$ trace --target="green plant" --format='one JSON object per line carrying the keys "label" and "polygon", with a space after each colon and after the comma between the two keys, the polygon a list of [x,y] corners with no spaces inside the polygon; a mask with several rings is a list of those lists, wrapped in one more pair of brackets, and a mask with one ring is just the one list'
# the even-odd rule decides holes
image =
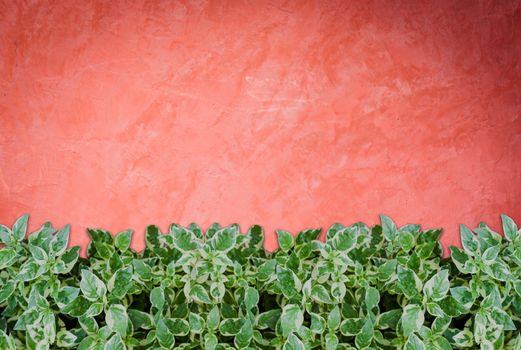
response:
{"label": "green plant", "polygon": [[88,229],[91,240],[87,249],[87,258],[79,257],[79,246],[68,249],[69,225],[57,230],[47,223],[26,238],[28,216],[24,215],[10,228],[0,225],[0,241],[6,246],[0,250],[0,349],[262,349],[450,349],[454,348],[521,349],[521,232],[510,218],[503,216],[504,238],[482,223],[473,231],[461,225],[462,248],[450,247],[451,259],[442,259],[441,230],[421,230],[420,225],[406,225],[399,228],[385,215],[381,215],[381,224],[371,227],[359,222],[349,226],[334,224],[325,233],[324,240],[319,240],[320,229],[306,229],[295,236],[282,230],[277,231],[280,249],[270,253],[263,249],[263,228],[254,225],[245,233],[240,232],[238,225],[223,227],[215,223],[205,231],[195,224],[184,227],[173,223],[165,235],[154,225],[146,229],[146,247],[140,254],[130,248],[132,230],[124,231],[115,235],[100,229]]}

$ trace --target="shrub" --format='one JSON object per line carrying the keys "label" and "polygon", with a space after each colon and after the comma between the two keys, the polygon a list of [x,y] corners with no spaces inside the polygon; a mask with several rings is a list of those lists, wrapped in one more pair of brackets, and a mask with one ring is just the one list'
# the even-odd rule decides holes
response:
{"label": "shrub", "polygon": [[26,238],[28,215],[18,219],[12,228],[0,225],[0,240],[5,246],[0,252],[0,349],[244,349],[450,349],[454,348],[521,349],[521,233],[510,218],[503,216],[504,238],[482,223],[473,231],[461,225],[462,249],[450,246],[451,258],[444,260],[439,239],[442,230],[421,230],[420,225],[406,225],[399,228],[385,215],[381,215],[381,224],[371,228],[361,222],[348,226],[334,224],[328,229],[323,240],[319,240],[320,229],[306,229],[294,236],[282,230],[276,231],[280,249],[270,253],[263,249],[263,229],[254,225],[243,235],[236,224],[225,227],[213,223],[205,232],[195,224],[184,227],[173,223],[165,235],[155,225],[146,228],[146,247],[140,254],[130,248],[132,230],[124,231],[114,236],[106,230],[88,229],[91,240],[87,248],[87,258],[79,257],[79,246],[68,249],[69,225],[57,230],[47,223]]}

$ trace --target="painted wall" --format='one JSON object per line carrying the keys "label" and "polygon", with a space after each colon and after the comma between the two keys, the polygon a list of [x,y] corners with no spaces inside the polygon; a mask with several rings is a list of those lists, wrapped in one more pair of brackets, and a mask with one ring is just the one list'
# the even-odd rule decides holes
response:
{"label": "painted wall", "polygon": [[31,213],[30,228],[35,229],[49,219],[56,225],[72,223],[72,244],[86,243],[85,227],[97,226],[117,231],[130,227],[137,229],[134,247],[141,250],[145,225],[155,223],[165,230],[171,222],[208,224],[238,222],[245,230],[249,224],[260,223],[269,231],[267,249],[276,247],[273,230],[323,226],[339,221],[347,224],[360,220],[373,225],[383,211],[402,225],[410,222],[447,229],[442,238],[444,244],[459,244],[458,223],[474,226],[482,219],[498,230],[500,212],[521,219],[521,1],[147,1],[0,1],[0,222],[10,224],[22,213]]}

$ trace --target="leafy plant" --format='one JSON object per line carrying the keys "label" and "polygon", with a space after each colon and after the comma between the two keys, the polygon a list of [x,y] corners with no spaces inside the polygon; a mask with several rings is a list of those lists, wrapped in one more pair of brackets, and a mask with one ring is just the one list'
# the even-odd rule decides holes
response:
{"label": "leafy plant", "polygon": [[442,259],[441,230],[422,230],[418,224],[399,227],[387,216],[381,214],[381,225],[370,227],[360,222],[347,226],[336,223],[325,232],[325,240],[320,240],[321,229],[305,229],[295,236],[285,231],[276,231],[280,249],[268,253],[263,247],[263,229],[254,225],[244,234],[236,224],[225,227],[213,223],[205,232],[196,223],[185,227],[173,223],[165,235],[155,225],[146,228],[146,248],[139,253],[130,248],[132,233],[131,229],[114,235],[102,229],[88,229],[91,240],[87,248],[87,259],[79,256],[79,247],[68,248],[69,225],[57,230],[49,223],[27,236],[28,215],[23,215],[11,228],[0,224],[0,241],[4,246],[0,251],[0,349],[318,349],[451,349],[456,348],[521,349],[521,231],[509,217],[503,215],[503,237],[482,223],[473,230],[461,225],[462,248],[450,247],[451,259]]}

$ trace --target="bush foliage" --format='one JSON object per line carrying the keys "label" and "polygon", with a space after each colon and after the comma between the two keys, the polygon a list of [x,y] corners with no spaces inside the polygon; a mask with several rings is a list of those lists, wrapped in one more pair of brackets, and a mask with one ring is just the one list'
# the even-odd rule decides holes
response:
{"label": "bush foliage", "polygon": [[5,246],[0,251],[0,349],[292,349],[450,349],[454,348],[521,349],[521,232],[510,218],[503,215],[503,235],[498,234],[482,223],[473,230],[461,225],[461,248],[450,247],[451,257],[444,260],[439,239],[442,230],[421,230],[420,225],[408,225],[398,228],[389,217],[381,215],[381,225],[370,227],[360,222],[349,226],[334,224],[325,232],[324,239],[319,239],[320,229],[306,229],[295,236],[285,231],[276,231],[280,249],[268,253],[263,247],[263,229],[254,225],[245,233],[240,232],[238,225],[223,227],[214,223],[205,231],[195,224],[184,227],[173,223],[165,235],[154,225],[146,229],[146,248],[138,253],[130,248],[132,230],[124,231],[114,236],[106,230],[89,229],[90,240],[86,258],[79,257],[79,247],[68,248],[69,225],[57,230],[47,223],[30,235],[26,235],[28,216],[24,215],[11,227],[0,225],[0,240]]}

